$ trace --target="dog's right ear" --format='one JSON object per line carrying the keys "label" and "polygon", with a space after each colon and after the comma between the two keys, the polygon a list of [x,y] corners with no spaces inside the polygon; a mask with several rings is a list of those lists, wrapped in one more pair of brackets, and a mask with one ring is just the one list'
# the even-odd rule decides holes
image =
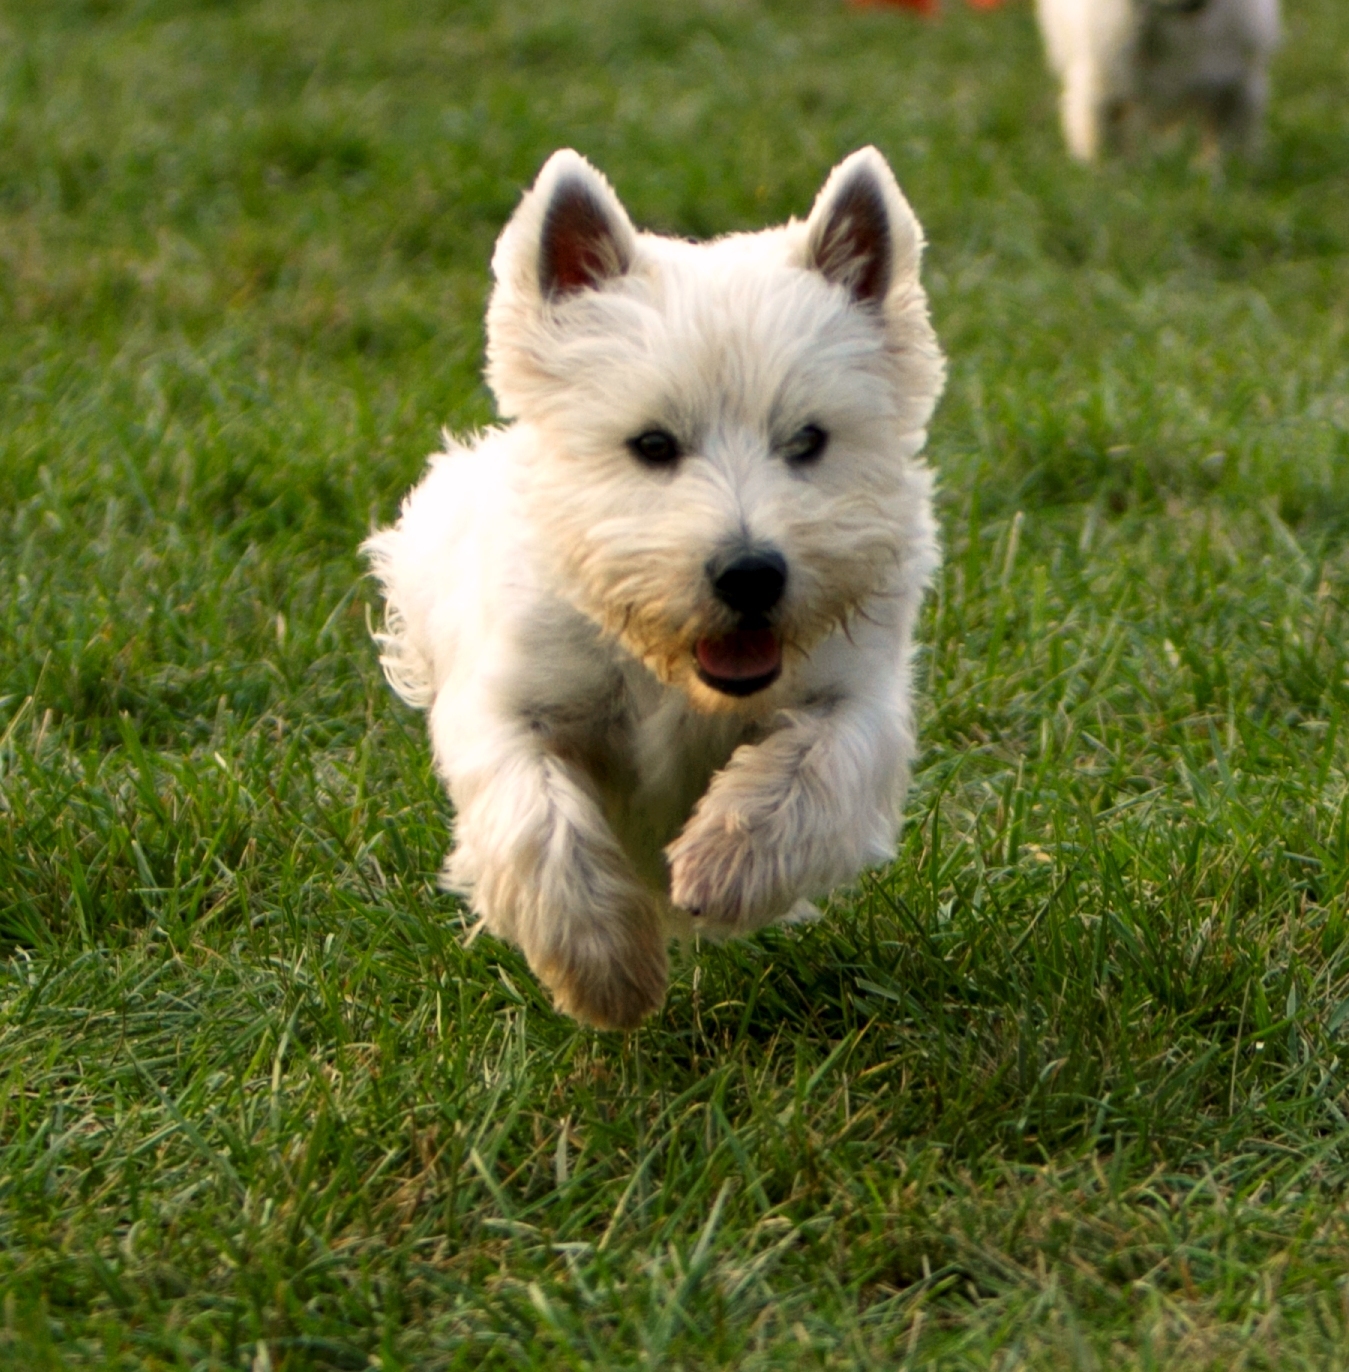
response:
{"label": "dog's right ear", "polygon": [[550,298],[597,287],[628,270],[632,260],[632,227],[612,191],[594,170],[577,157],[584,174],[565,173],[554,183],[548,200],[540,238],[538,272],[541,291]]}
{"label": "dog's right ear", "polygon": [[556,392],[553,365],[560,329],[584,328],[584,313],[552,308],[590,297],[631,271],[637,254],[637,236],[627,215],[605,178],[575,151],[562,150],[552,154],[499,237],[491,264],[496,281],[487,312],[487,376],[504,419],[528,413]]}
{"label": "dog's right ear", "polygon": [[552,302],[602,285],[630,270],[635,254],[635,233],[627,214],[605,178],[576,152],[566,149],[553,153],[502,234],[492,261],[499,285]]}

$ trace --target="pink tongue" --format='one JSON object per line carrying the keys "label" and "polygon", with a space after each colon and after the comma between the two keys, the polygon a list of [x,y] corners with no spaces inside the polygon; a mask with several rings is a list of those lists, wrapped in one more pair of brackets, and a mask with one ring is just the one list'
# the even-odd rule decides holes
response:
{"label": "pink tongue", "polygon": [[748,680],[767,675],[779,668],[781,660],[781,645],[776,635],[769,629],[742,629],[717,637],[704,637],[697,642],[696,655],[700,666],[709,676],[726,680]]}

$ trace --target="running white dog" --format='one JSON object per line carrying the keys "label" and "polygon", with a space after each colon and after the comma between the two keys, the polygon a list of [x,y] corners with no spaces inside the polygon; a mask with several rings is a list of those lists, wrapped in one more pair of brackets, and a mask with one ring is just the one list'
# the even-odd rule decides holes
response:
{"label": "running white dog", "polygon": [[892,856],[913,747],[909,661],[915,617],[938,558],[928,469],[917,460],[945,373],[919,278],[922,232],[881,154],[865,148],[834,169],[808,220],[700,245],[636,232],[606,180],[573,151],[555,153],[499,238],[487,325],[489,382],[510,425],[447,447],[404,503],[399,521],[364,545],[387,598],[381,662],[401,697],[428,710],[434,757],[458,813],[446,884],[466,894],[487,931],[517,943],[561,1010],[599,1027],[632,1027],[663,1002],[669,936],[698,931],[717,937],[752,932]]}
{"label": "running white dog", "polygon": [[1061,115],[1065,139],[1074,157],[1093,161],[1133,114],[1156,123],[1196,111],[1202,118],[1207,152],[1215,157],[1219,150],[1251,150],[1258,137],[1268,96],[1268,64],[1279,38],[1279,0],[1036,0],[1039,20],[1051,66],[1062,82]]}

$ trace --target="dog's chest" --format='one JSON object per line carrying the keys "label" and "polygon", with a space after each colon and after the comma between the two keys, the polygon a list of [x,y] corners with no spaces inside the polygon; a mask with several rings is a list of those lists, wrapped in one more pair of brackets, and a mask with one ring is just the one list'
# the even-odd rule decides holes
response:
{"label": "dog's chest", "polygon": [[659,687],[654,702],[648,692],[627,696],[628,711],[624,738],[629,784],[604,796],[611,824],[642,875],[655,887],[665,887],[664,847],[676,837],[716,773],[726,764],[734,750],[756,732],[742,717],[701,715],[690,708],[681,692]]}
{"label": "dog's chest", "polygon": [[525,711],[535,731],[547,739],[547,747],[589,777],[617,837],[640,873],[655,889],[665,885],[664,847],[677,835],[716,772],[724,766],[738,746],[759,736],[762,727],[740,715],[704,715],[692,709],[681,691],[660,685],[639,663],[617,661],[591,641],[584,647],[573,639],[570,655],[552,659],[567,666],[550,674],[548,691],[540,691]]}
{"label": "dog's chest", "polygon": [[601,634],[592,622],[555,598],[541,599],[521,625],[510,661],[516,709],[545,748],[574,767],[590,782],[614,833],[643,879],[659,891],[667,885],[663,848],[676,837],[711,780],[741,744],[761,738],[763,724],[741,713],[705,714],[694,710],[681,690],[661,684],[649,670]]}

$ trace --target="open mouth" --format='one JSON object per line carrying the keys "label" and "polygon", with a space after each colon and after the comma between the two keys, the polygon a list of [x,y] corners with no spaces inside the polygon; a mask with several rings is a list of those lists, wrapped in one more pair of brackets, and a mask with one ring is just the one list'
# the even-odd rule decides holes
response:
{"label": "open mouth", "polygon": [[704,684],[726,695],[744,697],[760,692],[777,680],[782,668],[782,642],[770,628],[740,628],[725,635],[702,637],[695,646],[697,674]]}

